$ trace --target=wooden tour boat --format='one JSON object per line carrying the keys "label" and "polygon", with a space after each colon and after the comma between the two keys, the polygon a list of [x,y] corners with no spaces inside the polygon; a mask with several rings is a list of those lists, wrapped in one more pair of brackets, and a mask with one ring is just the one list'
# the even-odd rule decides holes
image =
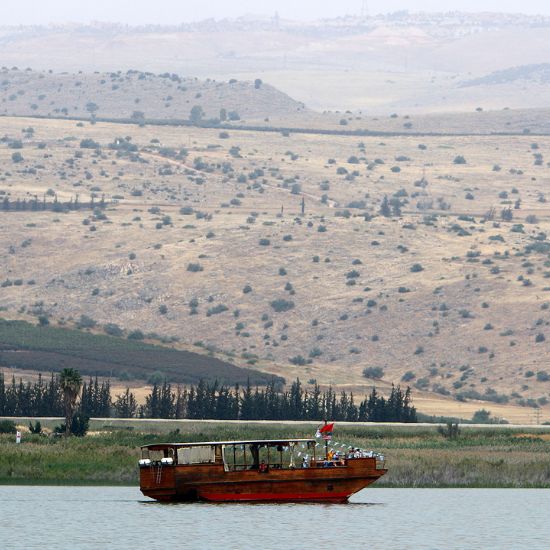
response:
{"label": "wooden tour boat", "polygon": [[140,488],[143,494],[159,501],[265,502],[346,502],[350,496],[371,484],[387,472],[383,456],[376,453],[353,450],[342,454],[329,452],[327,445],[319,457],[319,444],[313,439],[288,439],[284,440],[267,440],[155,444],[142,447],[142,458],[139,462],[140,472]]}

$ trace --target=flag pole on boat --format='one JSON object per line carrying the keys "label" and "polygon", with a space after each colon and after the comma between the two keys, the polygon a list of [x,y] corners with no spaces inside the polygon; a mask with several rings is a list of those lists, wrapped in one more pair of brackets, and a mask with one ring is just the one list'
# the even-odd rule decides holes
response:
{"label": "flag pole on boat", "polygon": [[325,442],[325,460],[329,461],[328,460],[328,445],[332,438],[332,434],[334,426],[334,422],[329,424],[325,418],[323,427],[317,429],[316,437],[322,437]]}
{"label": "flag pole on boat", "polygon": [[[328,440],[325,435],[325,457],[328,462],[328,446],[329,440]],[[324,423],[324,427],[325,429],[328,424],[327,420],[325,418]]]}

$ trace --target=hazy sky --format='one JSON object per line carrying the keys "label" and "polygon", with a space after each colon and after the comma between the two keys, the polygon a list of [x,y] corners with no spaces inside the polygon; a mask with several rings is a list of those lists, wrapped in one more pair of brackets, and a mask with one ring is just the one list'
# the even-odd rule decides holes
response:
{"label": "hazy sky", "polygon": [[[132,24],[155,23],[176,23],[211,18],[235,17],[246,14],[256,14],[273,15],[277,10],[281,17],[300,19],[310,19],[360,13],[363,0],[167,0],[160,2],[153,2],[149,0],[94,0],[90,1],[74,0],[0,0],[0,25],[41,24],[64,22],[114,21]],[[407,9],[411,11],[417,10],[436,11],[462,10],[469,11],[499,11],[550,15],[550,1],[546,0],[367,0],[368,9],[371,14]]]}

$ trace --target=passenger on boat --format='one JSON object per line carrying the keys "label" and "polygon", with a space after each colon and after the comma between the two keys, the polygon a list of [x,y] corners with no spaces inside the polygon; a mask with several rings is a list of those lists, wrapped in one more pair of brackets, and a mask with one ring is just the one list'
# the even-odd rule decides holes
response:
{"label": "passenger on boat", "polygon": [[302,468],[309,468],[309,463],[307,458],[305,456],[302,461]]}
{"label": "passenger on boat", "polygon": [[268,465],[262,460],[260,464],[258,469],[259,471],[259,473],[267,473],[268,471]]}
{"label": "passenger on boat", "polygon": [[259,445],[257,444],[253,444],[251,445],[250,446],[250,450],[252,457],[252,463],[249,468],[250,469],[252,470],[259,469],[260,465],[259,452]]}
{"label": "passenger on boat", "polygon": [[344,455],[337,451],[338,452],[335,452],[333,459],[335,463],[336,466],[345,466],[345,459]]}

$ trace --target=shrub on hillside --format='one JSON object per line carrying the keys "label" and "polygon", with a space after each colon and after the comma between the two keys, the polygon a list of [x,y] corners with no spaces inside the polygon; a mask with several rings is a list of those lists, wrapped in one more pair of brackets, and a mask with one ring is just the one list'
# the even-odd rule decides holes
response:
{"label": "shrub on hillside", "polygon": [[376,366],[378,367],[368,367],[363,370],[363,375],[365,378],[372,379],[381,379],[384,375],[384,370],[382,367]]}
{"label": "shrub on hillside", "polygon": [[120,337],[123,335],[123,331],[117,324],[113,323],[108,323],[103,326],[103,328],[104,332],[109,335],[112,336],[116,337]]}
{"label": "shrub on hillside", "polygon": [[92,139],[91,138],[87,138],[80,141],[80,148],[87,149],[98,149],[100,148],[100,144]]}
{"label": "shrub on hillside", "polygon": [[290,310],[294,308],[295,305],[294,302],[285,300],[286,299],[275,299],[277,300],[273,300],[270,304],[274,311],[277,312],[285,312]]}

